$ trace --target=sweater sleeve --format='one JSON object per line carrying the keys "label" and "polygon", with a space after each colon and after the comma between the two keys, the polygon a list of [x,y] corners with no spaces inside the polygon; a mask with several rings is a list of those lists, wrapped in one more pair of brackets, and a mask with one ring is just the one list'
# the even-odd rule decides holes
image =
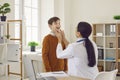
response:
{"label": "sweater sleeve", "polygon": [[45,37],[43,41],[42,52],[42,57],[45,68],[47,72],[51,71],[51,68],[48,57],[49,51],[49,42],[47,37]]}

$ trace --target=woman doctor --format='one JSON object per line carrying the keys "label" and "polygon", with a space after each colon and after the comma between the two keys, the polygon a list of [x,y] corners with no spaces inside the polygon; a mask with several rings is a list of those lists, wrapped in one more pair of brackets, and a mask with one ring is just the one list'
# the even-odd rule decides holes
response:
{"label": "woman doctor", "polygon": [[[68,74],[70,75],[86,78],[94,80],[94,79],[97,75],[98,73],[97,62],[98,56],[98,52],[96,44],[91,40],[90,41],[89,37],[92,31],[91,25],[89,23],[85,22],[79,22],[78,26],[77,27],[76,35],[77,39],[75,43],[70,44],[67,46],[67,42],[68,43],[66,39],[63,31],[60,31],[56,30],[56,35],[58,39],[58,43],[56,51],[57,53],[57,58],[64,59],[64,58],[68,59]],[[61,43],[63,39],[63,41],[64,41],[67,47],[66,49],[64,49],[63,51]]]}

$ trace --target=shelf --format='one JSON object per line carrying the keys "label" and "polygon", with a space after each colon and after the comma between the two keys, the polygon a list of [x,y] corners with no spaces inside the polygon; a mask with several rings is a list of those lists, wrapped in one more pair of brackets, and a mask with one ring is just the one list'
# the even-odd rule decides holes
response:
{"label": "shelf", "polygon": [[4,76],[0,76],[0,80],[20,80],[20,77],[14,76],[8,76],[10,77]]}
{"label": "shelf", "polygon": [[93,35],[93,37],[99,37],[97,38],[101,37],[105,37],[103,36],[99,36]]}
{"label": "shelf", "polygon": [[3,21],[1,22],[0,20],[0,26],[2,24],[3,25],[8,23]]}
{"label": "shelf", "polygon": [[7,43],[0,43],[0,45],[5,45]]}
{"label": "shelf", "polygon": [[98,47],[98,49],[105,49],[102,47]]}
{"label": "shelf", "polygon": [[0,67],[2,65],[4,65],[4,63],[0,63]]}
{"label": "shelf", "polygon": [[111,38],[115,37],[116,39],[116,35],[106,35],[105,37]]}
{"label": "shelf", "polygon": [[110,50],[117,49],[115,48],[103,48],[105,49],[109,50],[108,49]]}
{"label": "shelf", "polygon": [[116,62],[116,60],[104,60],[107,62]]}
{"label": "shelf", "polygon": [[102,59],[98,59],[98,61],[105,61]]}
{"label": "shelf", "polygon": [[101,61],[112,62],[116,62],[116,60],[108,60],[100,59],[97,61]]}
{"label": "shelf", "polygon": [[[1,51],[3,51],[5,55],[5,59],[4,59],[7,66],[7,70],[6,68],[7,73],[5,74],[11,75],[9,74],[13,73],[15,74],[13,75],[18,75],[19,74],[20,75],[20,79],[22,80],[22,72],[23,74],[22,69],[22,45],[21,47],[22,43],[22,20],[7,20],[7,22],[0,22],[0,32],[1,30],[0,35],[1,33],[0,38],[1,36],[0,40],[1,39],[0,43],[1,41],[0,45],[5,45],[5,49],[4,52],[2,48]],[[18,69],[20,69],[19,73],[15,73],[14,72],[18,72],[13,70],[13,72],[12,71],[12,67],[9,67],[13,65],[14,64],[8,64],[11,62],[18,62],[16,63],[20,64],[20,68]],[[13,35],[14,32],[11,31],[11,27],[14,29],[16,26],[18,28],[19,26],[19,32],[18,30],[19,36],[20,37],[16,37],[14,33]],[[4,39],[4,35],[11,35],[9,42],[10,40],[9,44],[6,39],[5,37]],[[16,43],[18,40],[19,42],[19,43],[17,46]],[[17,26],[19,25],[15,26],[17,25],[14,25],[19,23],[21,25]],[[3,80],[7,80],[9,79],[5,79]],[[2,80],[1,77],[0,80]],[[7,61],[10,60],[12,61]],[[11,80],[13,80],[12,78]]]}
{"label": "shelf", "polygon": [[118,59],[118,62],[120,62],[120,59]]}
{"label": "shelf", "polygon": [[[95,23],[97,24],[93,24],[93,36],[92,34],[93,39],[97,45],[98,51],[98,59],[99,59],[98,61],[98,65],[102,65],[103,67],[103,71],[109,70],[113,70],[109,68],[111,65],[111,64],[116,67],[113,68],[113,69],[118,68],[116,69],[120,69],[118,65],[118,62],[120,62],[120,59],[117,58],[120,57],[120,24],[112,23]],[[116,64],[113,64],[114,63]]]}
{"label": "shelf", "polygon": [[19,39],[15,38],[11,38],[10,40],[18,40],[18,41],[22,39],[17,38]]}

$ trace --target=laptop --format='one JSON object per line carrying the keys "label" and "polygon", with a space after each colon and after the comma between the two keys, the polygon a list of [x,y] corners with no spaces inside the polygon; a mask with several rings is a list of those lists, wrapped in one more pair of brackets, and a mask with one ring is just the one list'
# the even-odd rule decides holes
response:
{"label": "laptop", "polygon": [[37,78],[34,68],[32,61],[28,56],[24,55],[23,58],[23,60],[26,72],[29,79],[30,80],[57,80],[56,77],[53,76],[43,77],[41,75],[37,76],[39,77]]}

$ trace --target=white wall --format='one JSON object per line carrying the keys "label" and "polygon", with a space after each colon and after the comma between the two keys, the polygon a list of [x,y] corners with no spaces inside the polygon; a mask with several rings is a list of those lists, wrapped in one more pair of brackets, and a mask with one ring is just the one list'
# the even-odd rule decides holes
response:
{"label": "white wall", "polygon": [[64,30],[64,16],[65,18],[64,11],[64,0],[54,0],[54,16],[56,16],[60,18],[61,22],[61,26]]}
{"label": "white wall", "polygon": [[[50,30],[47,23],[48,19],[53,16],[57,16],[60,17],[61,21],[61,25],[62,27],[65,31],[67,38],[71,41],[73,41],[77,38],[74,36],[75,32],[75,28],[77,25],[79,21],[87,21],[91,23],[100,23],[111,22],[115,22],[115,20],[113,20],[113,16],[119,14],[120,14],[120,0],[40,0],[41,2],[41,7],[40,12],[41,10],[41,16],[43,16],[39,19],[41,20],[40,25],[41,26],[40,31],[41,33],[39,34],[42,34],[41,38],[42,40],[44,36],[49,33]],[[0,4],[6,2],[10,2],[11,5],[15,2],[12,2],[15,0],[0,0]],[[14,11],[12,10],[11,13],[12,14],[8,14],[8,19],[13,19]],[[14,6],[12,6],[11,7],[13,10],[14,8]]]}
{"label": "white wall", "polygon": [[74,35],[74,31],[73,31],[77,25],[79,21],[88,21],[90,23],[102,23],[111,22],[115,22],[115,20],[113,18],[114,15],[118,15],[119,14],[120,16],[120,0],[71,0],[71,4],[72,4],[70,8],[71,10],[71,17],[70,15],[71,19],[71,35],[70,33],[71,37],[71,41],[74,41],[75,40],[75,36],[72,35]]}
{"label": "white wall", "polygon": [[[6,14],[7,15],[7,19],[10,19],[8,20],[13,19],[14,19],[14,5],[13,7],[14,3],[14,0],[0,0],[0,5],[6,3],[6,2],[10,4],[11,12]],[[0,13],[0,15],[1,15],[1,14]]]}
{"label": "white wall", "polygon": [[71,3],[73,4],[72,10],[71,13],[72,11],[72,16],[75,21],[78,20],[83,20],[91,22],[111,22],[115,21],[113,19],[113,15],[120,14],[120,0],[75,0]]}
{"label": "white wall", "polygon": [[71,21],[71,11],[70,13],[71,9],[71,0],[54,0],[54,16],[56,16],[60,18],[61,20],[61,29],[64,30],[64,31],[66,35],[67,39],[70,39],[70,31],[71,27],[70,29]]}
{"label": "white wall", "polygon": [[[9,3],[10,4],[11,12],[4,15],[8,16],[7,17],[7,20],[13,20],[14,18],[14,0],[0,0],[0,5],[3,5],[5,3]],[[13,25],[11,29],[10,27],[10,29],[9,32],[10,30],[10,35],[13,36],[14,36],[14,27]],[[0,15],[1,17],[1,13]]]}
{"label": "white wall", "polygon": [[45,36],[46,35],[50,32],[50,30],[48,26],[48,19],[54,15],[54,0],[41,0],[41,25],[40,23],[41,29],[40,29],[42,36],[41,34],[41,39],[42,41]]}

